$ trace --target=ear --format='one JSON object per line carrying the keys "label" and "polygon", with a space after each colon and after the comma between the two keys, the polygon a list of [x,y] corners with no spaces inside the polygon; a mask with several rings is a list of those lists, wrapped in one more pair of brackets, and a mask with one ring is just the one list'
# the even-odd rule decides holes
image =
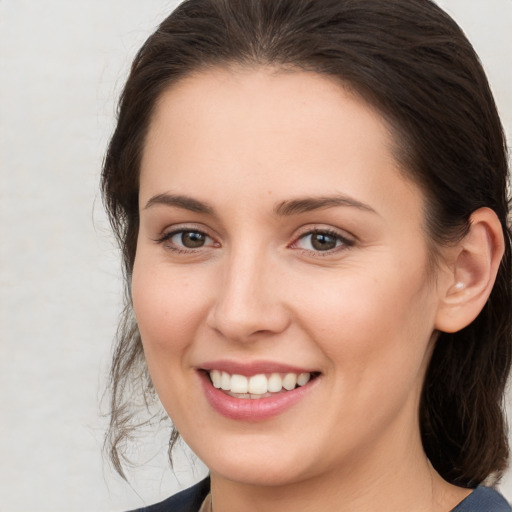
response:
{"label": "ear", "polygon": [[478,315],[486,303],[492,290],[504,251],[504,236],[500,222],[494,211],[488,208],[480,208],[471,215],[469,232],[456,245],[448,248],[445,256],[446,268],[440,271],[438,286],[440,297],[435,326],[437,330],[445,332],[456,332],[470,324]]}

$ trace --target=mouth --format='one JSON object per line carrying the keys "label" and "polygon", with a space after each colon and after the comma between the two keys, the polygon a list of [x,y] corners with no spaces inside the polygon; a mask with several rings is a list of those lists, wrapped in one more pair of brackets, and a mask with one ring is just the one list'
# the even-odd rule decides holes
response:
{"label": "mouth", "polygon": [[202,368],[198,368],[206,398],[210,405],[216,412],[229,419],[247,422],[256,422],[266,420],[284,413],[304,400],[318,387],[317,383],[321,380],[321,372],[270,363],[259,363],[243,365],[226,362],[221,363],[205,364]]}
{"label": "mouth", "polygon": [[319,376],[319,372],[312,372],[260,373],[249,376],[213,369],[215,370],[205,370],[214,388],[224,391],[228,395],[240,399],[253,399],[251,400],[266,398],[291,391],[297,388],[304,386]]}

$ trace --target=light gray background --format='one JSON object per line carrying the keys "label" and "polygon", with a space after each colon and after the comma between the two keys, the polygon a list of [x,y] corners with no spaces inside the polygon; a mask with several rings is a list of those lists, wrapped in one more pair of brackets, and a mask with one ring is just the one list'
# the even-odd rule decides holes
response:
{"label": "light gray background", "polygon": [[[0,512],[63,511],[117,511],[156,501],[202,477],[204,470],[198,462],[193,469],[186,451],[179,456],[175,474],[166,468],[165,432],[140,449],[143,466],[131,473],[132,487],[128,486],[102,461],[100,452],[105,422],[99,407],[121,296],[118,256],[102,210],[98,181],[103,153],[113,126],[115,104],[131,60],[139,46],[177,2],[168,0],[92,0],[84,1],[46,0],[0,0]],[[443,0],[438,2],[448,10],[466,31],[480,55],[488,73],[509,138],[512,131],[512,0]],[[512,477],[509,473],[501,486],[506,496],[512,500]]]}

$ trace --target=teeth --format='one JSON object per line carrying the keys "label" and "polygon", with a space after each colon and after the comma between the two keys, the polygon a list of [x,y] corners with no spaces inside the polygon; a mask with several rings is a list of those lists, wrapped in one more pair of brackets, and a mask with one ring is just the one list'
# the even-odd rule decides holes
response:
{"label": "teeth", "polygon": [[241,395],[239,398],[260,398],[271,393],[281,392],[283,389],[288,391],[296,388],[296,386],[303,386],[308,383],[311,378],[311,373],[299,373],[301,374],[289,373],[285,374],[273,373],[268,376],[264,374],[259,374],[248,377],[237,374],[232,375],[218,370],[213,370],[209,372],[212,383],[215,388],[230,392],[234,394]]}
{"label": "teeth", "polygon": [[214,387],[218,389],[221,388],[222,378],[221,372],[218,371],[218,370],[214,370],[210,372],[210,376]]}
{"label": "teeth", "polygon": [[298,375],[297,380],[297,385],[299,386],[303,386],[308,383],[312,375],[309,373],[302,373]]}
{"label": "teeth", "polygon": [[222,372],[221,377],[221,386],[220,386],[222,390],[229,391],[231,388],[231,379],[230,375],[225,372]]}
{"label": "teeth", "polygon": [[268,380],[268,391],[273,392],[280,392],[282,388],[282,380],[281,376],[277,373],[273,373]]}
{"label": "teeth", "polygon": [[248,393],[248,385],[249,385],[247,377],[240,375],[235,374],[231,376],[231,387],[230,391],[233,393]]}
{"label": "teeth", "polygon": [[268,390],[268,381],[265,375],[261,374],[250,377],[248,385],[248,389],[249,393],[254,394],[265,394]]}
{"label": "teeth", "polygon": [[286,374],[285,378],[283,380],[283,387],[287,390],[291,390],[295,388],[297,383],[297,375],[292,373],[288,373],[290,374]]}

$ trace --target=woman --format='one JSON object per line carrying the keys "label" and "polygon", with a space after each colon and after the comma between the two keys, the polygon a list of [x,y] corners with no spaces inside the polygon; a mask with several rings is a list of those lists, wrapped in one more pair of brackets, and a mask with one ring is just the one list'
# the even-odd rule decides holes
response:
{"label": "woman", "polygon": [[511,261],[505,140],[487,81],[473,49],[455,23],[430,0],[190,0],[181,4],[146,42],[135,59],[121,99],[118,123],[104,163],[103,189],[106,206],[123,251],[127,285],[127,307],[112,366],[112,418],[109,441],[114,464],[122,473],[120,446],[131,428],[129,406],[135,384],[150,396],[154,388],[175,427],[170,447],[180,434],[211,471],[209,479],[167,501],[142,510],[215,510],[436,511],[511,510],[499,493],[480,484],[496,482],[506,465],[508,452],[501,401],[510,366],[511,312]]}

